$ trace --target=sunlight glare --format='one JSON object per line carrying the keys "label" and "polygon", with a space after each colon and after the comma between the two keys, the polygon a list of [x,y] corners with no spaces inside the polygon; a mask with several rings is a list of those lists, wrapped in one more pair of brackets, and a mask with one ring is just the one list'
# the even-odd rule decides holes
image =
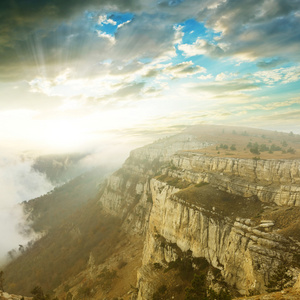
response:
{"label": "sunlight glare", "polygon": [[46,126],[44,133],[43,139],[48,147],[62,151],[66,151],[79,148],[84,139],[84,135],[82,131],[78,125],[74,122],[63,120],[55,120]]}

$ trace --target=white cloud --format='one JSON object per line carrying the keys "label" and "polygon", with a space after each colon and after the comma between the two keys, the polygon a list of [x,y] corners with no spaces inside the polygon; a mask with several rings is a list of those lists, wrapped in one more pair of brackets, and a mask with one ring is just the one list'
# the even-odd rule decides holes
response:
{"label": "white cloud", "polygon": [[66,68],[66,69],[59,73],[54,79],[54,84],[60,84],[66,82],[67,80],[70,76],[72,72],[73,71],[69,68]]}
{"label": "white cloud", "polygon": [[107,15],[100,15],[98,18],[98,23],[100,26],[104,24],[116,25],[118,23],[112,19],[108,18],[107,19]]}
{"label": "white cloud", "polygon": [[217,56],[215,57],[221,56],[224,54],[224,50],[219,46],[221,45],[217,45],[210,43],[203,39],[199,38],[192,44],[182,44],[178,46],[178,49],[182,51],[186,57],[190,57],[198,55],[202,55]]}
{"label": "white cloud", "polygon": [[273,84],[281,82],[281,83],[285,84],[293,82],[300,80],[300,66],[294,66],[292,67],[284,68],[280,68],[273,70],[259,71],[254,74],[254,76],[257,80],[269,85],[273,85]]}
{"label": "white cloud", "polygon": [[216,76],[216,81],[222,81],[231,79],[238,76],[237,75],[236,73],[222,73],[224,72],[220,73],[217,75]]}
{"label": "white cloud", "polygon": [[97,32],[98,37],[106,39],[112,44],[115,44],[116,42],[116,41],[115,37],[100,30],[95,31]]}
{"label": "white cloud", "polygon": [[258,103],[246,106],[244,106],[245,109],[250,110],[275,110],[279,108],[288,107],[294,104],[300,104],[300,98],[295,98],[297,99],[285,100],[278,102],[272,102],[264,104]]}
{"label": "white cloud", "polygon": [[127,20],[129,21],[125,21],[125,22],[118,25],[117,27],[118,29],[126,25],[127,24],[128,24],[133,20]]}
{"label": "white cloud", "polygon": [[183,31],[182,30],[184,27],[180,25],[175,25],[176,26],[173,26],[174,31],[175,29],[175,35],[173,43],[176,44],[180,44],[182,43],[182,39],[184,35]]}
{"label": "white cloud", "polygon": [[211,78],[213,78],[212,74],[207,74],[209,75],[201,75],[198,77],[197,78],[201,80],[213,79]]}
{"label": "white cloud", "polygon": [[37,77],[28,82],[28,83],[30,87],[30,91],[34,93],[42,93],[48,95],[50,95],[50,91],[52,86],[52,82],[49,80],[45,78],[39,77]]}
{"label": "white cloud", "polygon": [[170,64],[166,66],[163,70],[163,73],[174,78],[184,78],[192,76],[200,73],[204,73],[206,72],[206,68],[196,65],[191,61],[186,61],[188,62],[183,62],[176,65],[172,65]]}

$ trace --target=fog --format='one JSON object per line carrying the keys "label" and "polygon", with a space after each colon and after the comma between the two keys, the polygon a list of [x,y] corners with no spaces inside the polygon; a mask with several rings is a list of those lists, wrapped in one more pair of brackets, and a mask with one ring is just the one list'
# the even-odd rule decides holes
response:
{"label": "fog", "polygon": [[35,233],[30,229],[29,225],[26,221],[26,217],[23,212],[22,207],[18,204],[22,202],[39,196],[53,189],[53,185],[49,182],[43,174],[33,171],[31,168],[33,161],[28,159],[21,159],[18,155],[8,153],[4,150],[0,149],[1,156],[0,157],[0,232],[0,265],[3,264],[7,256],[8,251],[18,248],[20,244],[24,245],[35,237]]}
{"label": "fog", "polygon": [[[11,147],[9,150],[0,148],[0,236],[0,266],[7,262],[8,252],[14,249],[18,250],[19,245],[25,245],[33,239],[37,238],[37,234],[31,229],[30,225],[26,220],[26,216],[23,211],[20,203],[40,196],[48,192],[54,188],[54,183],[51,183],[44,173],[41,173],[32,169],[34,161],[34,155],[30,155],[31,158],[11,152]],[[134,143],[110,140],[110,143],[103,143],[96,145],[87,151],[88,153],[74,165],[72,166],[73,170],[65,170],[70,172],[70,179],[97,166],[105,167],[108,173],[119,168],[128,156],[130,151],[137,146],[141,146],[141,143],[134,144]]]}

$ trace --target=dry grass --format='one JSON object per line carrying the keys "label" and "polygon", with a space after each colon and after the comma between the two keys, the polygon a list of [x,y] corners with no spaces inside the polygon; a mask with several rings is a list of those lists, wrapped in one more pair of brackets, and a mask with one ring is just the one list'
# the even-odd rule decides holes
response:
{"label": "dry grass", "polygon": [[262,211],[262,204],[259,200],[254,197],[247,198],[231,194],[221,191],[216,188],[209,185],[205,185],[201,187],[194,186],[183,190],[175,194],[178,197],[189,203],[202,207],[210,211],[214,210],[218,213],[235,219],[237,217],[250,218],[256,215]]}
{"label": "dry grass", "polygon": [[275,228],[280,230],[278,232],[287,237],[291,237],[300,241],[300,207],[276,207],[276,208],[269,210],[268,210],[263,214],[261,215],[261,219],[270,219],[274,221],[275,223]]}
{"label": "dry grass", "polygon": [[[196,126],[189,129],[186,132],[197,136],[201,140],[215,144],[214,145],[197,151],[208,156],[219,157],[226,157],[249,158],[258,157],[262,159],[300,159],[300,135],[258,129],[250,128],[245,128],[229,126],[221,126],[203,125],[201,126]],[[290,147],[295,149],[295,154],[287,153],[282,153],[282,151],[274,151],[273,153],[263,152],[256,154],[251,153],[247,146],[249,142],[261,144],[264,144],[269,147],[273,144],[280,146],[283,150],[287,151]],[[229,149],[220,149],[216,150],[216,146],[220,146],[220,144],[226,144]],[[235,145],[236,150],[230,150],[231,145]],[[283,146],[284,141],[288,146]]]}

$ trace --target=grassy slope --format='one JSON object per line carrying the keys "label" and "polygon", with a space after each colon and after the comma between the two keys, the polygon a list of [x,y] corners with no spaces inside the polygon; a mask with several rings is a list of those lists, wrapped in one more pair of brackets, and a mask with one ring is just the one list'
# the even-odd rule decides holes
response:
{"label": "grassy slope", "polygon": [[119,220],[113,217],[104,214],[101,207],[98,203],[99,195],[99,175],[101,178],[101,170],[96,170],[73,180],[49,194],[33,200],[26,203],[26,208],[32,210],[31,216],[34,221],[33,227],[37,230],[48,230],[48,234],[46,235],[37,242],[22,255],[8,265],[5,269],[5,287],[9,292],[26,295],[30,295],[30,292],[34,286],[38,285],[42,286],[44,290],[51,290],[67,278],[76,274],[86,268],[87,263],[90,253],[92,252],[98,263],[106,258],[112,250],[118,239],[119,233]]}
{"label": "grassy slope", "polygon": [[[198,150],[199,152],[208,155],[206,156],[248,158],[259,157],[262,159],[300,159],[300,136],[292,133],[287,133],[250,128],[237,127],[231,126],[218,126],[202,125],[200,126],[196,126],[189,128],[184,132],[195,135],[201,140],[213,143],[213,146]],[[251,153],[247,146],[249,142],[253,143],[264,144],[269,147],[273,144],[280,147],[286,151],[291,147],[291,148],[295,149],[295,153],[282,153],[282,151],[274,151],[272,154],[267,151],[256,154]],[[220,146],[222,144],[227,144],[228,149],[219,148],[217,151],[216,146]],[[230,148],[233,143],[236,147],[236,150],[231,150]]]}

